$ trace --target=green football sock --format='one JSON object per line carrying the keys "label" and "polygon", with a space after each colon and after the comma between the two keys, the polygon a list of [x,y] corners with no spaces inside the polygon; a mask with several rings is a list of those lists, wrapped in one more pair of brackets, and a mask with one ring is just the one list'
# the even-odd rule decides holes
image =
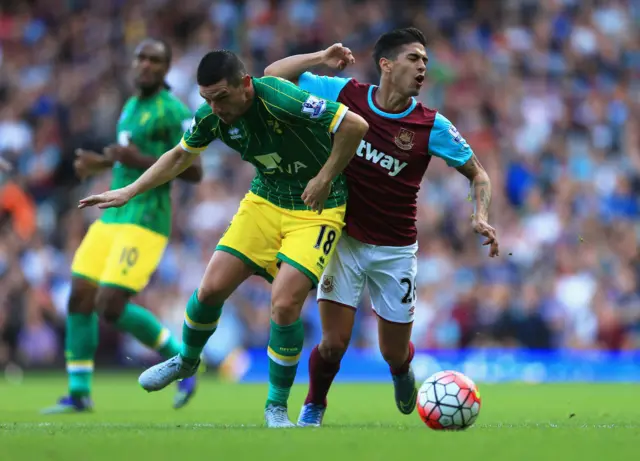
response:
{"label": "green football sock", "polygon": [[132,335],[142,343],[150,348],[154,349],[160,353],[164,358],[170,358],[180,353],[180,346],[167,328],[162,325],[152,312],[136,304],[128,303],[123,312],[116,323],[117,328]]}
{"label": "green football sock", "polygon": [[91,388],[94,365],[94,356],[97,349],[99,332],[98,321],[98,316],[94,313],[88,315],[75,313],[71,313],[67,315],[66,324],[65,351],[69,391],[70,395],[75,396],[85,396],[91,394]]}
{"label": "green football sock", "polygon": [[302,322],[299,318],[297,321],[290,325],[282,326],[276,324],[273,320],[271,321],[270,336],[268,348],[269,366],[269,390],[266,405],[272,404],[287,406],[288,397],[296,375],[299,360],[304,340],[304,330]]}
{"label": "green football sock", "polygon": [[196,290],[190,298],[187,304],[184,318],[182,340],[183,342],[181,356],[189,362],[196,362],[199,358],[209,338],[216,330],[222,311],[222,305],[218,306],[211,306],[201,303],[198,299]]}

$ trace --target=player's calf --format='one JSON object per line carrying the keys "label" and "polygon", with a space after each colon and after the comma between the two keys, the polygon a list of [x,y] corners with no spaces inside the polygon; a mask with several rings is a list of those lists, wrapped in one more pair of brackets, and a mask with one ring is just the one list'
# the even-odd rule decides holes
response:
{"label": "player's calf", "polygon": [[[300,312],[312,285],[308,277],[300,271],[289,264],[283,263],[273,285],[272,298],[270,339],[268,344],[269,370],[269,389],[265,409],[273,407],[286,409],[291,388],[295,379],[304,339],[304,330],[300,317]],[[266,417],[273,412],[265,411]]]}
{"label": "player's calf", "polygon": [[379,345],[382,356],[389,365],[393,381],[396,406],[402,414],[411,414],[415,408],[417,396],[417,391],[414,374],[411,368],[411,364],[416,350],[410,340],[412,323],[400,323],[389,321],[379,317],[378,327],[379,339]]}

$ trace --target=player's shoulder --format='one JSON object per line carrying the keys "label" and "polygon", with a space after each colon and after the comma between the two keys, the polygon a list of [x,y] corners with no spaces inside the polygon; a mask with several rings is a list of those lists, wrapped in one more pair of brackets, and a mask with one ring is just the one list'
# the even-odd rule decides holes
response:
{"label": "player's shoulder", "polygon": [[267,96],[277,96],[283,93],[287,93],[295,91],[302,91],[301,89],[291,82],[283,78],[275,76],[264,76],[262,77],[253,77],[254,88],[257,94],[262,97]]}
{"label": "player's shoulder", "polygon": [[432,126],[437,118],[439,113],[437,109],[430,108],[418,100],[414,109],[411,114],[412,119],[417,123]]}

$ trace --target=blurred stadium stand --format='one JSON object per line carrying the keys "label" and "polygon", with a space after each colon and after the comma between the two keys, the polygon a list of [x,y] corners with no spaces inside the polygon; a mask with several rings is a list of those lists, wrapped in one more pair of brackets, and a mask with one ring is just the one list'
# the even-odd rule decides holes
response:
{"label": "blurred stadium stand", "polygon": [[[467,180],[438,161],[433,162],[421,190],[419,208],[419,284],[413,340],[420,348],[448,350],[464,348],[582,349],[623,350],[640,347],[640,27],[640,3],[632,0],[449,0],[445,1],[345,0],[179,0],[25,0],[0,3],[0,155],[14,165],[14,173],[1,175],[0,190],[0,364],[15,362],[27,367],[60,366],[63,360],[64,323],[71,256],[97,212],[74,209],[79,196],[108,188],[109,176],[81,185],[71,170],[75,147],[99,150],[113,140],[118,113],[131,88],[128,69],[134,45],[147,35],[163,37],[173,46],[174,60],[168,80],[176,93],[194,109],[201,103],[193,77],[200,56],[211,48],[229,48],[241,54],[253,74],[260,75],[267,64],[288,54],[314,51],[339,41],[352,48],[358,63],[347,72],[359,80],[378,82],[370,52],[377,35],[396,26],[415,25],[428,36],[428,84],[420,99],[452,120],[487,168],[495,190],[490,220],[501,237],[502,257],[491,261],[468,225],[470,211]],[[252,178],[252,167],[223,145],[215,144],[204,153],[206,180],[199,186],[174,185],[175,212],[172,242],[153,281],[138,299],[179,333],[186,299],[196,287],[214,247]],[[210,363],[219,363],[231,352],[267,344],[270,287],[254,277],[227,304],[219,330],[206,349]],[[149,351],[103,328],[98,363],[114,365],[155,358]],[[360,309],[353,346],[376,350],[375,320],[369,308]],[[304,315],[309,345],[319,341],[320,329],[315,300],[310,296]]]}

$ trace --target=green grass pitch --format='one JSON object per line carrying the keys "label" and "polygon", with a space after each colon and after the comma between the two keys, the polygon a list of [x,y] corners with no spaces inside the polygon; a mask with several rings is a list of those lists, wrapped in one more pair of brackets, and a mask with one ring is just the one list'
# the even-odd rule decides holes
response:
{"label": "green grass pitch", "polygon": [[[277,460],[322,461],[465,460],[510,461],[533,460],[628,460],[640,457],[640,402],[638,385],[629,384],[582,384],[530,385],[522,384],[480,385],[483,407],[477,424],[469,431],[453,433],[434,432],[424,426],[417,415],[403,416],[394,407],[391,384],[336,384],[330,397],[330,407],[322,429],[300,428],[285,430],[270,430],[262,427],[262,412],[266,390],[266,384],[228,384],[209,379],[202,380],[198,394],[188,407],[175,412],[170,406],[174,389],[149,395],[138,387],[135,375],[98,374],[95,378],[95,413],[79,415],[41,416],[37,410],[51,404],[65,389],[65,377],[27,375],[21,385],[0,382],[0,459],[8,461],[34,460],[43,461],[116,461]],[[301,385],[294,388],[290,402],[290,416],[295,419],[307,388]]]}

